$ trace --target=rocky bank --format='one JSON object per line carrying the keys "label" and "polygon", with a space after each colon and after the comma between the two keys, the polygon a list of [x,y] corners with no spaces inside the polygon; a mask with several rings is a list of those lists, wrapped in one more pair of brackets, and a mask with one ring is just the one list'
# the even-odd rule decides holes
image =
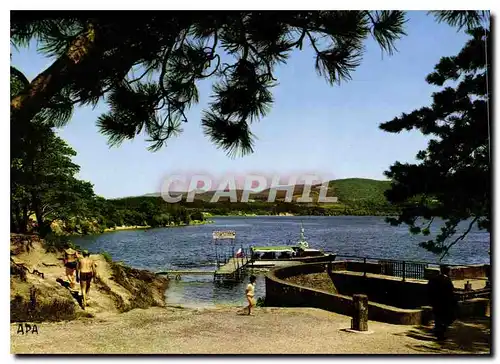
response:
{"label": "rocky bank", "polygon": [[123,312],[136,308],[165,307],[165,291],[168,286],[168,280],[151,272],[131,268],[119,263],[108,261],[101,254],[91,254],[91,258],[97,262],[97,283],[92,283],[90,294],[89,306],[84,309],[80,306],[80,298],[65,287],[65,269],[62,260],[63,256],[62,252],[54,249],[48,251],[44,241],[35,235],[23,235],[11,234],[10,255],[10,263],[11,273],[10,278],[11,322],[29,321],[34,322],[72,320],[81,317],[92,317]]}

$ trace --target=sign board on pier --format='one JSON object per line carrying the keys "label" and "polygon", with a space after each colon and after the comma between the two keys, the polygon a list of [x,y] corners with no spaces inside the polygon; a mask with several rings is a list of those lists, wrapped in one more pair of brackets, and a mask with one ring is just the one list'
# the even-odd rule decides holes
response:
{"label": "sign board on pier", "polygon": [[236,235],[236,232],[234,231],[213,231],[213,238],[214,240],[223,239],[235,239]]}

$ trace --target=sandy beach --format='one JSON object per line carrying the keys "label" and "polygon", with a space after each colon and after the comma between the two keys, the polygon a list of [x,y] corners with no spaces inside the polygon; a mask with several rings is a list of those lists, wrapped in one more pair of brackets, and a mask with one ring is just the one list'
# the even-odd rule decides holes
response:
{"label": "sandy beach", "polygon": [[17,334],[17,324],[11,324],[11,354],[63,353],[68,354],[262,354],[467,354],[490,354],[490,322],[486,319],[455,322],[450,331],[449,338],[446,342],[439,344],[434,341],[429,327],[403,326],[369,321],[369,333],[356,333],[344,331],[350,327],[350,317],[312,308],[257,308],[254,316],[240,315],[237,307],[225,307],[205,309],[193,309],[169,307],[165,308],[136,309],[126,313],[100,314],[94,318],[76,320],[71,322],[45,323],[38,325],[38,334]]}

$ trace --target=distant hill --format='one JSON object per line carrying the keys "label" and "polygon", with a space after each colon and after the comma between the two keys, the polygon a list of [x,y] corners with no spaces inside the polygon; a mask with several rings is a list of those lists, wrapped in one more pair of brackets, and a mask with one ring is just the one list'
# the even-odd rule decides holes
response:
{"label": "distant hill", "polygon": [[[329,181],[329,187],[327,196],[333,196],[338,197],[339,202],[346,203],[372,203],[374,204],[385,203],[384,191],[390,188],[390,181],[377,180],[360,178],[349,178]],[[249,200],[262,201],[267,201],[270,189],[267,189],[257,194],[250,194]],[[204,193],[195,195],[195,200],[208,201],[213,197],[216,191],[208,191]],[[293,201],[302,196],[304,185],[296,185],[294,189]],[[312,185],[310,195],[316,202],[319,195],[320,189],[320,185]],[[276,196],[276,201],[283,201],[286,195],[286,191],[278,190]],[[151,197],[158,197],[161,193],[150,193],[142,196]],[[239,201],[244,190],[235,190]],[[187,197],[187,192],[182,192],[183,200]],[[228,201],[230,198],[220,198],[219,201]],[[181,192],[170,192],[173,196],[177,195]]]}
{"label": "distant hill", "polygon": [[391,181],[387,181],[358,178],[350,178],[348,179],[344,179],[334,180],[329,182],[329,189],[333,188],[333,195],[338,197],[341,202],[363,202],[384,203],[386,200],[384,194],[385,191],[390,188]]}

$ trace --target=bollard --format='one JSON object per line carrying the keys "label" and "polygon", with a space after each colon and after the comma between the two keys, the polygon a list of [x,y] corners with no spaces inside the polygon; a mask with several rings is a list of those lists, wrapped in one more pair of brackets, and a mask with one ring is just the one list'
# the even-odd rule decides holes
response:
{"label": "bollard", "polygon": [[363,294],[353,294],[353,309],[351,327],[352,330],[361,331],[368,331],[368,297]]}

